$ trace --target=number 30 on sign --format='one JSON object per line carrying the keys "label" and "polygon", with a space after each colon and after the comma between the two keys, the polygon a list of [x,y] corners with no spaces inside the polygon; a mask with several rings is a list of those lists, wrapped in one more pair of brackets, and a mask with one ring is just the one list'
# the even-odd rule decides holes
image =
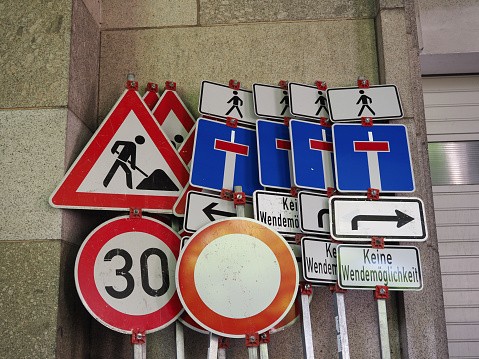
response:
{"label": "number 30 on sign", "polygon": [[75,280],[78,293],[83,303],[92,316],[109,328],[124,333],[131,333],[133,329],[139,329],[147,333],[157,331],[167,326],[179,317],[183,310],[177,294],[174,279],[176,264],[179,253],[181,239],[171,228],[152,218],[145,217],[134,219],[125,216],[110,220],[95,229],[86,239],[80,249],[75,266]]}

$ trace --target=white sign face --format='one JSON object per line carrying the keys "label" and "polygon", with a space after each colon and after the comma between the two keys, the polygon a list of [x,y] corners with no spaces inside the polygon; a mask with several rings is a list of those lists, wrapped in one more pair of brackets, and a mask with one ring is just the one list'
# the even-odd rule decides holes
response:
{"label": "white sign face", "polygon": [[364,117],[370,117],[374,119],[380,119],[403,118],[403,112],[401,103],[397,89],[395,85],[380,85],[371,87],[364,89],[358,87],[332,88],[326,90],[330,113],[330,117],[333,122],[350,121],[357,121]]}
{"label": "white sign face", "polygon": [[[236,217],[236,212],[233,201],[224,200],[220,196],[201,192],[188,192],[185,217],[184,218],[184,229],[189,232],[194,232],[206,225],[214,221],[230,217]],[[251,202],[247,202],[245,205],[245,216],[249,218],[253,218],[253,206]]]}
{"label": "white sign face", "polygon": [[325,194],[311,192],[301,191],[298,196],[299,206],[300,228],[305,233],[330,235],[329,204],[329,197]]}
{"label": "white sign face", "polygon": [[419,251],[416,247],[400,246],[389,246],[383,249],[375,249],[368,245],[338,245],[337,249],[339,277],[338,283],[341,288],[352,289],[375,289],[376,285],[383,286],[388,286],[389,290],[421,290],[423,285]]}
{"label": "white sign face", "polygon": [[226,119],[229,117],[235,118],[240,122],[252,124],[256,123],[257,118],[254,112],[253,96],[251,91],[240,89],[236,90],[231,88],[227,85],[206,81],[202,81],[198,110],[201,114]]}
{"label": "white sign face", "polygon": [[327,240],[321,240],[316,238],[304,237],[301,240],[301,246],[303,254],[302,261],[303,274],[306,281],[319,284],[324,283],[336,283],[338,277],[337,260],[337,244]]}
{"label": "white sign face", "polygon": [[369,200],[365,197],[334,196],[330,198],[329,202],[330,208],[330,214],[331,236],[336,239],[342,241],[352,241],[365,240],[370,241],[372,237],[384,237],[384,241],[425,241],[427,238],[427,230],[423,202],[418,198],[400,197],[380,198],[377,200]]}
{"label": "white sign face", "polygon": [[282,234],[289,234],[293,235],[301,232],[299,225],[298,203],[296,198],[286,194],[266,191],[255,191],[253,195],[253,202],[255,219],[269,226]]}
{"label": "white sign face", "polygon": [[326,96],[326,91],[319,90],[316,86],[312,86],[303,84],[290,82],[288,85],[290,100],[290,110],[293,115],[299,117],[320,120],[320,117],[329,118],[329,111]]}
{"label": "white sign face", "polygon": [[288,90],[282,88],[278,86],[276,86],[254,83],[253,86],[254,113],[259,117],[271,119],[275,119],[283,121],[285,117],[292,117],[289,108],[289,101]]}

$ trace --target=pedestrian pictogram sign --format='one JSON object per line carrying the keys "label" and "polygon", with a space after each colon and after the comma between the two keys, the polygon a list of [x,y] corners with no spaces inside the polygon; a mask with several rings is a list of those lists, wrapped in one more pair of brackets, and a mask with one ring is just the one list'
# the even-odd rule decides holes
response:
{"label": "pedestrian pictogram sign", "polygon": [[304,191],[300,191],[298,195],[299,211],[299,219],[301,231],[305,233],[324,235],[330,235],[329,212],[329,197],[325,194]]}
{"label": "pedestrian pictogram sign", "polygon": [[175,286],[175,270],[180,248],[181,239],[172,229],[156,219],[145,217],[134,219],[125,216],[112,219],[97,227],[84,241],[78,253],[75,265],[75,281],[77,290],[83,304],[93,317],[109,328],[122,333],[130,334],[134,328],[150,333],[164,328],[176,320],[183,311]]}
{"label": "pedestrian pictogram sign", "polygon": [[183,187],[187,184],[189,175],[187,168],[137,92],[133,90],[126,90],[85,147],[50,198],[51,205],[55,207],[116,210],[134,208],[139,208],[153,212],[170,213]]}
{"label": "pedestrian pictogram sign", "polygon": [[285,117],[291,118],[292,116],[289,109],[289,99],[288,90],[282,88],[278,86],[267,85],[265,84],[253,83],[253,90],[254,112],[259,117],[279,120],[283,122]]}
{"label": "pedestrian pictogram sign", "polygon": [[317,284],[328,283],[336,283],[338,277],[337,260],[337,244],[332,242],[330,240],[308,237],[301,238],[303,276],[304,275],[306,281]]}
{"label": "pedestrian pictogram sign", "polygon": [[368,188],[373,188],[385,192],[414,192],[414,180],[407,133],[405,125],[385,124],[376,124],[371,127],[365,127],[360,124],[333,124],[334,158],[336,169],[337,190],[347,192],[367,192]]}
{"label": "pedestrian pictogram sign", "polygon": [[419,250],[415,247],[409,246],[396,246],[390,245],[382,249],[373,248],[369,245],[340,244],[337,248],[338,283],[341,288],[350,289],[375,289],[377,285],[383,286],[387,286],[389,290],[397,290],[401,291],[410,290],[422,290],[423,284]]}
{"label": "pedestrian pictogram sign", "polygon": [[195,120],[178,95],[176,91],[169,90],[165,90],[152,111],[154,116],[160,125],[163,131],[170,140],[176,149],[179,149],[194,126]]}
{"label": "pedestrian pictogram sign", "polygon": [[357,241],[362,240],[371,241],[371,237],[383,237],[385,241],[425,241],[427,238],[427,231],[424,208],[423,202],[419,198],[407,197],[381,197],[377,200],[372,201],[367,199],[367,197],[336,196],[329,198],[331,230],[331,236],[340,241]]}
{"label": "pedestrian pictogram sign", "polygon": [[353,87],[339,88],[331,88],[326,91],[327,95],[330,113],[330,118],[333,122],[348,121],[356,121],[361,120],[361,117],[370,117],[374,119],[391,119],[404,117],[401,102],[396,85],[379,85],[366,88]]}
{"label": "pedestrian pictogram sign", "polygon": [[194,152],[191,170],[190,183],[195,186],[220,191],[224,189],[233,190],[234,186],[241,185],[246,195],[251,196],[255,190],[263,188],[259,182],[258,163],[256,140],[256,131],[242,127],[233,128],[219,122],[205,119],[199,119],[197,125]]}
{"label": "pedestrian pictogram sign", "polygon": [[328,104],[326,98],[326,91],[321,90],[317,87],[298,83],[290,82],[288,85],[290,101],[290,110],[293,116],[310,119],[320,120],[322,118],[329,118],[329,113]]}
{"label": "pedestrian pictogram sign", "polygon": [[290,136],[288,126],[282,123],[264,120],[257,120],[257,127],[258,159],[260,171],[260,182],[262,186],[283,189],[291,189],[292,185],[292,160]]}
{"label": "pedestrian pictogram sign", "polygon": [[176,271],[176,280],[179,297],[185,309],[191,317],[209,331],[225,337],[244,338],[246,333],[262,333],[273,327],[286,315],[293,304],[297,292],[298,280],[298,270],[295,256],[287,242],[275,231],[260,222],[246,218],[232,218],[213,222],[194,234],[181,252]]}
{"label": "pedestrian pictogram sign", "polygon": [[293,157],[293,164],[294,184],[297,187],[327,191],[328,187],[334,188],[333,159],[333,148],[331,132],[331,128],[321,126],[319,123],[305,122],[307,121],[292,120],[289,127]]}
{"label": "pedestrian pictogram sign", "polygon": [[257,119],[257,118],[254,112],[254,108],[252,92],[244,89],[235,89],[231,88],[227,85],[206,81],[202,81],[198,110],[201,114],[218,118],[226,119],[229,117],[235,118],[241,123],[255,124]]}
{"label": "pedestrian pictogram sign", "polygon": [[[191,233],[195,232],[211,222],[226,218],[236,217],[235,205],[233,201],[223,199],[218,195],[200,192],[190,191],[187,196],[186,209],[184,219],[184,229]],[[245,217],[253,218],[253,204],[248,200],[245,205]]]}

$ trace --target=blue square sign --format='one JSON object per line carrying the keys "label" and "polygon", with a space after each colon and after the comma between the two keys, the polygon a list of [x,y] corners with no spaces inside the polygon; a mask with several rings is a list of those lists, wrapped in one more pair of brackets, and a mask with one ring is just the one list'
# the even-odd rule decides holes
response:
{"label": "blue square sign", "polygon": [[292,145],[294,178],[295,186],[305,188],[327,191],[328,187],[334,187],[333,157],[332,151],[333,151],[331,128],[324,127],[317,123],[295,120],[290,120],[290,136]]}
{"label": "blue square sign", "polygon": [[194,186],[221,191],[223,189],[233,190],[235,186],[241,185],[246,195],[252,196],[254,191],[263,188],[259,182],[258,159],[256,137],[256,130],[240,127],[235,128],[229,127],[220,122],[200,118],[197,122],[196,137],[190,176],[190,183]]}
{"label": "blue square sign", "polygon": [[334,124],[332,128],[336,171],[337,190],[347,192],[367,192],[368,188],[374,188],[384,192],[411,192],[415,191],[413,172],[406,126],[397,124],[376,124],[371,127],[366,127],[359,124]]}
{"label": "blue square sign", "polygon": [[291,173],[290,168],[291,146],[289,134],[289,128],[284,123],[262,120],[257,120],[257,139],[259,156],[260,178],[260,182],[263,186],[284,189],[291,189]]}

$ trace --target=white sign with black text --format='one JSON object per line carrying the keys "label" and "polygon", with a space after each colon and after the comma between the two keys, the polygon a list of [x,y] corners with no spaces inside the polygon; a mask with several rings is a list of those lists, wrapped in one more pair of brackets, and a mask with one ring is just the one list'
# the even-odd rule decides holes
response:
{"label": "white sign with black text", "polygon": [[306,281],[308,281],[314,284],[331,283],[336,283],[338,271],[337,268],[337,244],[330,241],[316,238],[306,237],[301,238],[302,258],[303,275]]}

